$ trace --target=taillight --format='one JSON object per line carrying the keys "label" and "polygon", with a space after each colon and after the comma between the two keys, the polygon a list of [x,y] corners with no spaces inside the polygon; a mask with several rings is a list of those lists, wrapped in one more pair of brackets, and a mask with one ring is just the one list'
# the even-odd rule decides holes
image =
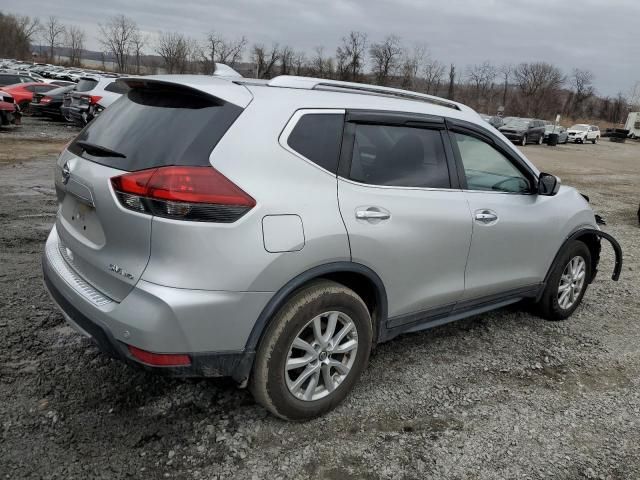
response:
{"label": "taillight", "polygon": [[90,104],[94,105],[98,103],[102,98],[102,96],[92,95],[89,97],[90,103]]}
{"label": "taillight", "polygon": [[212,167],[168,166],[134,172],[111,178],[111,183],[122,206],[131,210],[167,218],[195,221],[231,223],[237,220],[256,205],[255,200],[223,175]]}
{"label": "taillight", "polygon": [[53,100],[51,99],[53,98],[46,96],[40,99],[40,103],[44,104],[49,103]]}

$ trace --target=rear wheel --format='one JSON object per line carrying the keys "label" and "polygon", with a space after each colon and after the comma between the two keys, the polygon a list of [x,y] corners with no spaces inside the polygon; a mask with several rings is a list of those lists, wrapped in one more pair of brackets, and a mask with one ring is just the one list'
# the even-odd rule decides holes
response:
{"label": "rear wheel", "polygon": [[592,144],[596,144],[598,140],[598,139],[597,135],[592,141]]}
{"label": "rear wheel", "polygon": [[26,101],[19,103],[20,111],[21,114],[25,116],[30,116],[31,114],[30,102]]}
{"label": "rear wheel", "polygon": [[313,283],[299,291],[283,307],[270,324],[258,349],[250,386],[255,399],[272,413],[284,419],[301,421],[316,417],[333,409],[343,400],[353,387],[367,364],[372,342],[372,327],[370,314],[362,299],[351,290],[335,282],[322,280]]}
{"label": "rear wheel", "polygon": [[525,146],[527,143],[527,137],[528,136],[524,135],[521,140],[521,146]]}
{"label": "rear wheel", "polygon": [[538,310],[542,317],[549,320],[563,320],[569,317],[579,305],[585,293],[591,274],[591,256],[588,247],[582,241],[572,241],[561,255],[554,266],[542,296],[538,304]]}
{"label": "rear wheel", "polygon": [[538,145],[542,145],[543,144],[544,136],[541,134],[538,139]]}

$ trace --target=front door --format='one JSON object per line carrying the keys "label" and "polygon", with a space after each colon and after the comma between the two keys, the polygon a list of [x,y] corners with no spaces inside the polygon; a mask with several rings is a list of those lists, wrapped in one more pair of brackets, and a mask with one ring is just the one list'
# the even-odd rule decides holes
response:
{"label": "front door", "polygon": [[473,224],[472,240],[466,270],[466,286],[463,300],[471,300],[493,295],[511,292],[529,287],[534,288],[543,280],[553,246],[548,240],[555,218],[550,197],[540,196],[532,193],[535,183],[533,173],[525,171],[508,153],[482,138],[471,133],[452,132],[450,136],[454,150],[463,168],[466,185],[465,194],[471,212]]}
{"label": "front door", "polygon": [[444,123],[420,126],[419,122],[404,122],[396,117],[393,123],[382,124],[379,117],[374,124],[360,121],[347,118],[338,185],[338,195],[341,213],[347,228],[353,261],[368,266],[380,276],[386,288],[388,300],[389,328],[417,321],[426,310],[439,315],[451,310],[464,293],[464,272],[470,244],[472,224],[466,197],[449,172],[455,169],[449,145],[444,142]]}

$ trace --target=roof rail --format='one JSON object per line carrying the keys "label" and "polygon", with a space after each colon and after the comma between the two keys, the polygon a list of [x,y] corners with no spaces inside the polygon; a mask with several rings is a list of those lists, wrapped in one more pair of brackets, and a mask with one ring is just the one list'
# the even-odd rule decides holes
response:
{"label": "roof rail", "polygon": [[463,110],[464,106],[455,102],[429,95],[401,89],[350,82],[339,81],[308,77],[290,76],[277,76],[268,82],[268,86],[294,88],[364,94],[406,99],[411,100],[424,102],[458,110]]}

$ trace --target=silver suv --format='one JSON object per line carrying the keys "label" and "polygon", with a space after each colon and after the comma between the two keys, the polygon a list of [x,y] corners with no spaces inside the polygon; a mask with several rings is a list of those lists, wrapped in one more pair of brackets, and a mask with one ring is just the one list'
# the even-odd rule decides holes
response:
{"label": "silver suv", "polygon": [[129,363],[178,376],[229,376],[251,389],[257,401],[279,417],[302,421],[333,409],[347,395],[366,366],[372,348],[403,333],[421,330],[527,299],[535,302],[543,318],[566,319],[576,308],[597,271],[601,237],[611,241],[617,255],[613,280],[618,280],[622,261],[619,243],[599,229],[585,197],[550,174],[540,173],[509,141],[463,104],[407,91],[310,78],[278,77],[270,81],[194,76],[156,76],[124,80],[131,89],[84,129],[58,158],[55,177],[59,206],[56,222],[46,243],[43,265],[45,284],[69,322],[110,354]]}

